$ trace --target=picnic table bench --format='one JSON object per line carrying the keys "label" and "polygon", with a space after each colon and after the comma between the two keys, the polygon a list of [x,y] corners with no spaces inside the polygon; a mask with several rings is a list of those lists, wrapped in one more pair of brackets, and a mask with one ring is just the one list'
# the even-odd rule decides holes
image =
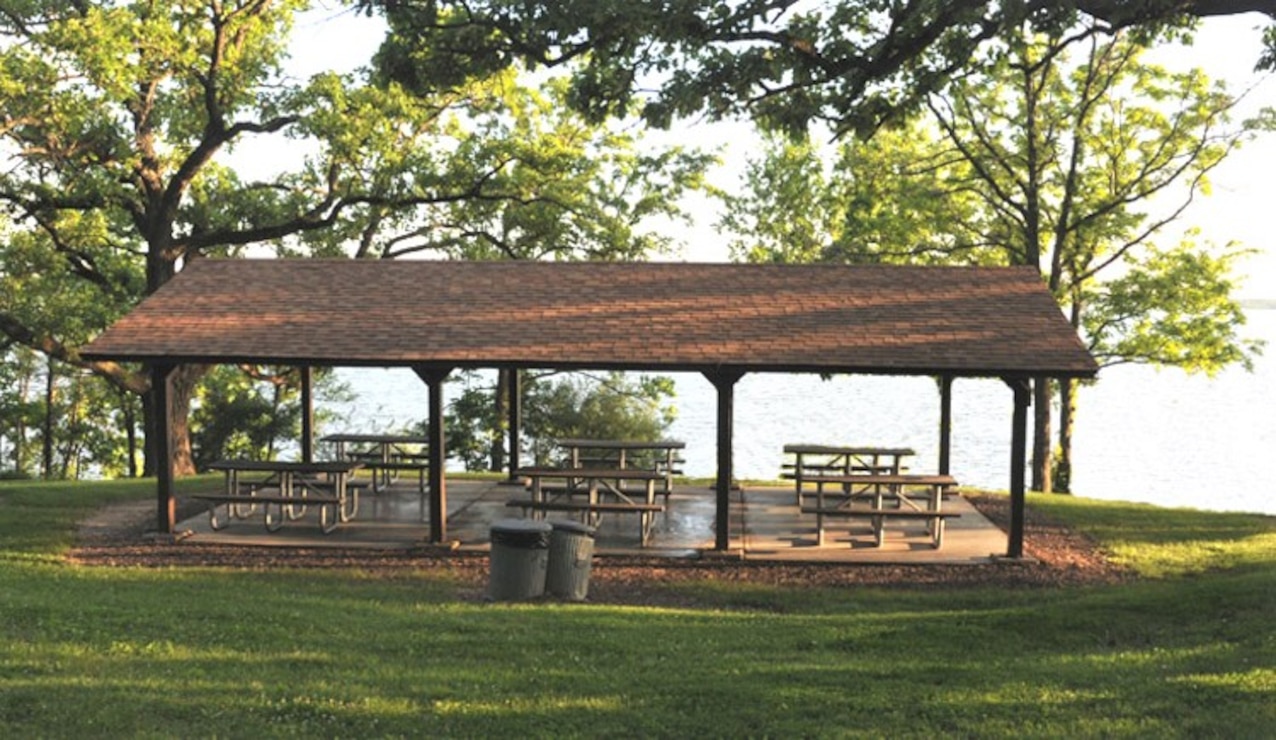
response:
{"label": "picnic table bench", "polygon": [[680,455],[686,443],[678,440],[657,440],[653,441],[561,438],[556,440],[556,444],[566,452],[565,468],[614,468],[624,470],[636,469],[654,471],[662,474],[662,478],[658,481],[657,494],[663,496],[666,504],[673,489],[673,477],[682,474],[680,467],[685,461]]}
{"label": "picnic table bench", "polygon": [[[331,533],[339,524],[353,519],[357,515],[359,486],[350,480],[361,465],[356,462],[304,462],[237,460],[219,460],[210,464],[208,469],[225,472],[225,485],[222,493],[198,493],[192,497],[209,503],[210,527],[215,530],[223,529],[231,519],[243,519],[251,516],[258,506],[262,506],[265,529],[270,532],[277,532],[286,520],[295,520],[303,517],[310,506],[318,507],[320,529],[325,534]],[[218,519],[217,510],[222,505],[226,506],[227,520]]]}
{"label": "picnic table bench", "polygon": [[429,470],[428,437],[421,435],[350,433],[325,435],[320,441],[335,445],[335,458],[360,462],[370,473],[373,494],[378,494],[397,480],[400,474],[415,474],[420,501],[421,517],[423,521],[427,518],[427,477]]}
{"label": "picnic table bench", "polygon": [[[631,468],[541,468],[524,468],[517,471],[518,476],[528,478],[529,498],[513,499],[506,502],[506,506],[520,508],[538,518],[543,517],[546,511],[571,511],[580,513],[582,521],[597,526],[603,514],[638,514],[640,541],[643,547],[649,542],[655,514],[666,511],[666,505],[656,502],[656,483],[665,477],[661,472]],[[642,496],[640,500],[633,490],[622,485],[626,481],[642,484]],[[563,485],[546,486],[546,480],[561,480]],[[578,493],[588,497],[582,501],[571,498]]]}
{"label": "picnic table bench", "polygon": [[[795,480],[796,505],[802,506],[807,492],[806,482],[813,481],[822,486],[820,479],[835,475],[849,476],[863,474],[874,475],[903,473],[906,469],[904,459],[916,454],[913,449],[905,447],[855,446],[841,446],[817,444],[786,444],[782,450],[793,457],[793,461],[784,463],[782,477]],[[844,486],[849,494],[853,484],[845,482]]]}
{"label": "picnic table bench", "polygon": [[[942,547],[945,519],[959,517],[960,513],[942,511],[942,502],[945,491],[958,483],[951,475],[892,474],[864,474],[860,475],[829,475],[820,477],[820,482],[852,486],[852,490],[844,490],[832,494],[833,502],[826,502],[826,494],[821,485],[816,489],[816,505],[799,507],[802,514],[816,514],[817,545],[824,545],[824,517],[871,518],[876,546],[884,544],[885,520],[890,519],[925,519],[934,548]],[[926,508],[919,506],[912,498],[918,488],[924,489]],[[892,509],[884,505],[889,497],[896,503]],[[856,506],[855,501],[869,501],[869,506]]]}

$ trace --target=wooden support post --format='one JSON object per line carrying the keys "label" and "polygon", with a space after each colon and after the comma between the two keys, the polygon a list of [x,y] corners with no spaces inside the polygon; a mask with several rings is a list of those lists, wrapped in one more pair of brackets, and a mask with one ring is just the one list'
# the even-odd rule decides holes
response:
{"label": "wooden support post", "polygon": [[172,433],[173,427],[172,390],[171,382],[176,366],[172,364],[156,364],[151,366],[151,388],[154,400],[156,418],[155,439],[150,441],[150,448],[155,457],[155,468],[157,476],[157,531],[162,534],[173,535],[176,529],[175,476]]}
{"label": "wooden support post", "polygon": [[508,440],[509,444],[508,457],[508,468],[509,472],[508,481],[512,484],[518,483],[516,472],[521,466],[520,460],[521,440],[521,371],[516,368],[509,369],[508,392]]}
{"label": "wooden support post", "polygon": [[314,461],[314,450],[315,446],[314,425],[315,418],[313,396],[313,368],[307,365],[298,367],[301,389],[301,456],[303,462],[310,463]]}
{"label": "wooden support post", "polygon": [[951,445],[952,417],[952,387],[954,378],[950,375],[945,375],[940,378],[940,388],[941,400],[938,472],[942,475],[950,475]]}
{"label": "wooden support post", "polygon": [[428,439],[430,502],[430,541],[435,544],[444,543],[447,535],[447,508],[445,463],[446,457],[444,419],[443,384],[452,369],[445,368],[414,367],[414,371],[427,384],[429,401]]}
{"label": "wooden support post", "polygon": [[1006,378],[1005,382],[1010,386],[1014,394],[1014,406],[1012,427],[1010,496],[1011,500],[1011,523],[1009,535],[1007,556],[1011,558],[1021,558],[1023,554],[1025,510],[1026,506],[1025,487],[1025,462],[1027,453],[1028,411],[1031,401],[1031,385],[1028,379],[1016,379]]}
{"label": "wooden support post", "polygon": [[730,548],[730,496],[733,472],[734,385],[743,376],[743,372],[726,369],[720,369],[712,372],[705,372],[705,377],[715,386],[718,395],[717,414],[717,472],[716,487],[715,550],[724,551]]}

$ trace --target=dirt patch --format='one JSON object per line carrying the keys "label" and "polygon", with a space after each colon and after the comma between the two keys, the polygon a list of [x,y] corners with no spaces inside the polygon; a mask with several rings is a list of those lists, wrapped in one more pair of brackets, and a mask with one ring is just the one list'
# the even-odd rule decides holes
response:
{"label": "dirt patch", "polygon": [[[835,587],[861,585],[903,588],[998,586],[1006,589],[1116,583],[1132,579],[1133,573],[1113,563],[1091,539],[1029,508],[1025,515],[1025,559],[976,565],[895,565],[792,563],[759,563],[720,557],[685,559],[618,557],[595,558],[590,577],[589,600],[596,603],[685,605],[687,596],[670,584],[710,580],[796,587]],[[407,550],[391,550],[241,547],[165,541],[145,535],[153,526],[154,502],[144,501],[106,507],[80,526],[77,546],[68,554],[69,561],[82,564],[154,567],[212,566],[261,570],[287,568],[351,568],[390,575],[424,570],[456,580],[462,597],[481,599],[488,576],[488,556],[479,554],[463,554],[426,547]],[[1002,496],[965,494],[972,504],[1004,531],[1009,525],[1009,500]]]}

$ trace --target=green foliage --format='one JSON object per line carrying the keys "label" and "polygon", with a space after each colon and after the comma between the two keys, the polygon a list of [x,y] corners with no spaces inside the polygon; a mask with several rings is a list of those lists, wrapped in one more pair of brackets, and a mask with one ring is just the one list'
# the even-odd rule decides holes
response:
{"label": "green foliage", "polygon": [[[55,337],[72,346],[85,342],[118,317],[141,295],[144,284],[135,256],[124,252],[108,251],[103,253],[67,255],[47,233],[40,230],[24,231],[10,227],[0,229],[0,311],[9,323],[24,328],[32,336],[24,342],[42,351],[41,339]],[[108,242],[113,239],[99,214],[63,214],[53,220],[53,228],[58,229],[65,239]],[[75,361],[74,355],[66,352],[62,359]]]}
{"label": "green foliage", "polygon": [[1263,31],[1263,41],[1264,49],[1256,68],[1262,70],[1276,70],[1276,25],[1270,25]]}
{"label": "green foliage", "polygon": [[613,371],[603,376],[573,374],[554,380],[533,377],[525,381],[524,426],[533,458],[538,465],[558,461],[551,458],[555,451],[553,441],[559,438],[614,439],[647,441],[660,439],[675,416],[673,407],[660,405],[675,393],[672,379],[660,376],[632,375]]}
{"label": "green foliage", "polygon": [[[524,372],[522,383],[522,442],[536,464],[557,464],[555,440],[561,438],[655,440],[662,438],[674,417],[674,407],[662,404],[675,394],[672,378],[612,372],[601,376],[579,373],[548,377]],[[504,444],[505,421],[496,402],[497,386],[485,383],[476,372],[463,375],[464,389],[449,405],[445,420],[449,455],[461,459],[468,470],[485,470],[491,467],[493,448]]]}
{"label": "green foliage", "polygon": [[[546,80],[540,89],[528,88],[508,74],[470,84],[435,103],[410,96],[397,84],[360,90],[358,95],[339,96],[340,86],[317,97],[314,127],[325,139],[351,143],[339,156],[350,161],[369,198],[346,209],[335,228],[307,237],[326,252],[339,251],[343,244],[358,244],[354,256],[396,257],[417,252],[431,252],[464,259],[640,259],[667,249],[674,241],[656,229],[660,223],[688,218],[678,202],[686,192],[703,188],[703,174],[715,157],[681,147],[660,148],[645,144],[629,125],[590,125],[563,104],[565,89],[561,80]],[[413,202],[410,210],[393,207],[394,202]],[[378,148],[368,147],[368,140],[391,142]],[[317,183],[326,175],[320,170],[309,175]]]}
{"label": "green foliage", "polygon": [[[6,164],[0,177],[0,205],[4,218],[4,271],[0,278],[0,328],[8,338],[63,362],[86,368],[123,392],[138,394],[146,392],[149,378],[135,367],[81,361],[77,348],[170,277],[181,260],[206,255],[233,255],[247,243],[283,236],[312,223],[315,206],[328,196],[310,193],[303,211],[275,208],[283,199],[273,196],[251,197],[215,159],[244,136],[279,132],[296,121],[295,111],[284,109],[278,70],[292,14],[308,4],[300,1],[236,4],[166,0],[161,2],[124,4],[109,2],[8,4],[0,17],[0,136]],[[229,209],[250,203],[257,207],[240,212]]]}
{"label": "green foliage", "polygon": [[124,431],[141,416],[136,399],[74,367],[41,357],[20,345],[13,345],[0,356],[0,448],[3,452],[0,475],[12,478],[54,477],[72,479],[95,475],[116,476],[131,473],[130,455],[137,451],[129,449]]}
{"label": "green foliage", "polygon": [[[193,456],[197,469],[202,470],[210,462],[227,457],[254,460],[273,460],[285,447],[292,446],[301,435],[300,375],[294,368],[284,368],[216,366],[202,378],[191,416]],[[312,373],[316,408],[316,426],[324,426],[332,417],[323,408],[327,402],[349,400],[349,389],[327,368],[313,368]]]}
{"label": "green foliage", "polygon": [[[1142,45],[1163,36],[1146,29],[1137,40],[1093,26],[1057,28],[1053,35],[1035,33],[1030,25],[1005,33],[988,65],[927,97],[928,117],[879,133],[867,142],[842,141],[834,164],[808,146],[774,144],[750,165],[745,195],[727,198],[724,227],[746,233],[732,242],[736,253],[756,261],[822,261],[1032,265],[1038,268],[1072,322],[1102,363],[1141,362],[1214,372],[1231,363],[1248,364],[1260,345],[1240,335],[1245,318],[1232,294],[1235,254],[1193,244],[1189,236],[1168,249],[1155,242],[1200,194],[1208,194],[1208,174],[1257,131],[1270,126],[1271,111],[1236,126],[1228,119],[1236,101],[1197,70],[1177,74],[1141,61]],[[1041,403],[1035,416],[1034,481],[1050,469],[1049,404]],[[1070,460],[1074,397],[1067,397],[1060,434],[1065,460]],[[1071,469],[1059,471],[1060,481],[1069,480]]]}
{"label": "green foliage", "polygon": [[41,365],[35,353],[20,346],[8,348],[0,357],[0,442],[5,448],[0,469],[4,477],[17,478],[34,477],[38,471],[38,447],[33,433],[38,429],[43,418],[39,392]]}
{"label": "green foliage", "polygon": [[630,111],[639,100],[647,122],[665,127],[674,119],[702,114],[718,119],[746,113],[766,129],[793,134],[804,133],[811,123],[825,124],[839,133],[868,133],[916,108],[924,98],[956,75],[986,63],[992,40],[1027,23],[1037,32],[1061,34],[1084,18],[1111,30],[1132,26],[1143,35],[1190,28],[1193,16],[1244,11],[1212,3],[1147,2],[1083,4],[1090,17],[1078,11],[1076,4],[970,2],[885,3],[832,0],[811,3],[707,2],[692,0],[558,0],[554,2],[513,3],[502,0],[360,0],[360,6],[381,10],[392,30],[376,61],[381,72],[421,94],[432,94],[518,64],[539,68],[571,65],[570,103],[595,121]]}
{"label": "green foliage", "polygon": [[1261,350],[1261,343],[1240,336],[1240,329],[1245,323],[1245,313],[1232,296],[1231,264],[1242,255],[1236,253],[1219,256],[1185,245],[1169,253],[1151,249],[1119,277],[1109,281],[1083,301],[1089,307],[1082,321],[1092,352],[1101,363],[1140,363],[1174,366],[1211,375],[1233,363],[1251,367],[1252,357]]}
{"label": "green foliage", "polygon": [[810,142],[796,142],[780,137],[770,137],[759,157],[746,161],[745,188],[742,194],[718,193],[725,208],[717,227],[732,235],[730,246],[734,257],[752,262],[803,263],[826,261],[828,246],[840,237],[839,227],[845,207],[829,183],[824,162],[818,149]]}
{"label": "green foliage", "polygon": [[[56,383],[51,408],[46,403],[44,411],[53,414],[52,425],[53,437],[50,441],[53,453],[51,477],[73,479],[98,476],[114,477],[130,473],[130,455],[138,454],[141,450],[129,449],[126,431],[132,423],[135,432],[141,416],[140,401],[95,377],[78,369],[55,363],[53,369]],[[43,430],[39,436],[43,442]]]}
{"label": "green foliage", "polygon": [[[639,259],[671,244],[655,230],[658,221],[686,219],[677,199],[697,187],[712,157],[677,147],[638,153],[638,137],[623,126],[591,126],[564,107],[565,85],[545,78],[543,91],[518,82],[514,70],[471,75],[421,97],[364,70],[344,76],[328,72],[298,83],[282,72],[294,14],[312,5],[306,1],[234,3],[205,0],[163,0],[149,3],[8,4],[0,14],[0,147],[7,165],[0,175],[0,333],[39,352],[91,370],[124,392],[145,394],[150,378],[137,367],[82,362],[77,349],[169,278],[185,259],[240,256],[250,246],[284,256],[396,257],[419,252],[475,259]],[[287,143],[250,174],[230,170],[229,154],[248,141]],[[239,443],[265,455],[263,443],[292,421],[262,419]],[[232,433],[208,420],[200,447],[224,449]],[[237,418],[260,417],[267,403],[223,409]],[[189,395],[188,373],[181,375],[179,399]],[[248,396],[232,395],[226,402],[248,403]]]}
{"label": "green foliage", "polygon": [[736,257],[755,262],[913,263],[918,264],[961,262],[985,264],[998,260],[998,251],[987,247],[980,236],[961,227],[974,222],[979,205],[968,184],[968,170],[960,159],[939,145],[935,132],[920,122],[912,121],[879,132],[869,141],[845,140],[830,154],[808,141],[798,142],[779,137],[768,137],[764,151],[748,159],[743,194],[720,193],[725,210],[718,226],[732,235],[731,247]]}
{"label": "green foliage", "polygon": [[[702,111],[719,118],[745,109],[772,128],[797,132],[815,117],[829,119],[848,130],[873,127],[909,97],[903,91],[924,84],[955,59],[965,60],[985,34],[978,5],[956,10],[938,5],[911,9],[908,23],[892,23],[877,5],[857,3],[832,3],[783,12],[765,3],[619,2],[573,1],[516,6],[508,3],[366,2],[383,8],[392,32],[377,59],[382,72],[424,93],[460,84],[470,75],[489,74],[519,62],[534,67],[573,64],[569,101],[593,121],[628,112],[641,98],[644,118],[658,127]],[[646,87],[653,78],[660,83],[654,92]]]}
{"label": "green foliage", "polygon": [[204,469],[209,462],[227,457],[253,460],[274,459],[279,441],[299,438],[301,412],[298,390],[281,382],[273,383],[258,380],[231,366],[217,366],[203,378],[191,416],[193,453],[197,469]]}
{"label": "green foliage", "polygon": [[[496,396],[498,392],[497,386],[484,382],[484,377],[473,371],[467,371],[461,375],[462,390],[447,406],[444,423],[448,456],[461,460],[467,471],[489,470],[492,450],[504,443],[505,421],[499,411]],[[427,423],[423,423],[416,431],[424,433]]]}

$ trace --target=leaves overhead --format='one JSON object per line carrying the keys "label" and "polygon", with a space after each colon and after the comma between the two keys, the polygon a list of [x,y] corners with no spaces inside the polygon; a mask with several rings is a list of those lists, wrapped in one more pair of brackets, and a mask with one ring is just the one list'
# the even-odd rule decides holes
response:
{"label": "leaves overhead", "polygon": [[484,75],[519,62],[535,68],[573,64],[571,102],[595,121],[639,103],[648,122],[666,127],[673,119],[703,114],[715,119],[746,114],[771,130],[799,132],[817,121],[840,134],[869,132],[910,109],[955,74],[984,64],[984,43],[1026,22],[1045,33],[1072,26],[1084,15],[1112,30],[1186,23],[1197,17],[1257,11],[1276,18],[1276,1],[1156,0],[1134,4],[1103,0],[1072,3],[1030,2],[993,3],[974,0],[919,0],[914,2],[758,0],[735,2],[683,0],[559,0],[552,2],[413,0],[362,0],[361,6],[384,13],[392,30],[377,60],[383,73],[422,93],[457,84],[467,75]]}
{"label": "leaves overhead", "polygon": [[[390,257],[427,249],[459,256],[637,257],[664,245],[647,220],[679,217],[678,195],[696,186],[711,157],[670,148],[637,155],[635,135],[592,126],[563,110],[561,86],[542,93],[519,84],[512,70],[468,77],[427,97],[408,94],[397,84],[376,84],[363,73],[318,75],[307,81],[290,80],[282,71],[293,16],[309,2],[167,0],[144,3],[0,3],[0,100],[0,136],[7,165],[0,174],[0,207],[5,213],[11,300],[0,306],[9,322],[26,326],[26,333],[82,341],[173,274],[181,260],[207,255],[233,257],[252,245],[290,256],[313,254]],[[60,312],[20,301],[19,264],[65,301]],[[273,141],[274,170],[257,161],[251,172],[237,171],[231,153]],[[103,308],[91,317],[74,308],[91,301],[70,293],[95,290]],[[81,322],[79,331],[51,320],[60,314]]]}
{"label": "leaves overhead", "polygon": [[177,0],[52,2],[0,0],[0,299],[0,336],[67,362],[84,366],[128,393],[145,392],[150,378],[136,368],[82,362],[75,349],[169,279],[187,260],[258,253],[292,256],[394,257],[426,251],[453,257],[634,259],[668,245],[656,232],[654,220],[682,217],[677,198],[697,186],[710,157],[673,148],[636,153],[636,136],[624,126],[594,127],[562,106],[562,89],[530,90],[511,68],[472,71],[422,97],[363,69],[296,80],[285,69],[293,19],[313,4],[307,0]]}
{"label": "leaves overhead", "polygon": [[880,131],[871,141],[840,141],[834,161],[807,144],[776,142],[749,166],[744,194],[727,198],[724,225],[736,234],[736,252],[752,260],[988,264],[1026,264],[1036,266],[1102,363],[1163,363],[1208,373],[1233,362],[1247,363],[1258,346],[1239,337],[1243,316],[1231,295],[1230,269],[1240,254],[1185,240],[1170,248],[1157,243],[1208,188],[1208,174],[1267,123],[1268,111],[1248,122],[1229,120],[1238,100],[1196,70],[1176,73],[1142,60],[1143,46],[1127,33],[1114,36],[1092,26],[1064,29],[1054,37],[1026,30],[1006,36],[997,62],[927,98],[927,114],[901,127]]}

